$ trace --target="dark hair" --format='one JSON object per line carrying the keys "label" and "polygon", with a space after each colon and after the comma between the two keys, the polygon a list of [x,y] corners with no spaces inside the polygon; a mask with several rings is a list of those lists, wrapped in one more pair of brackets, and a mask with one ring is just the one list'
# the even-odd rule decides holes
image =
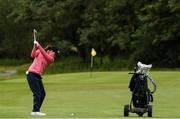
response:
{"label": "dark hair", "polygon": [[47,45],[45,49],[46,51],[50,50],[56,53],[54,54],[57,56],[60,52],[59,48],[57,48],[51,45]]}

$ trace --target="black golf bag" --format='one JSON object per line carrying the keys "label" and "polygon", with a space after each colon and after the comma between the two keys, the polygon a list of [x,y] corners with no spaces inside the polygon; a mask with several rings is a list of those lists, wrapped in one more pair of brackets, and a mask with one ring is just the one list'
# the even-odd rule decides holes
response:
{"label": "black golf bag", "polygon": [[148,88],[147,79],[148,77],[141,74],[135,73],[134,73],[131,79],[129,86],[130,90],[132,93],[132,98],[133,106],[136,107],[140,108],[144,108],[148,106],[149,102],[153,102],[153,96]]}
{"label": "black golf bag", "polygon": [[[136,113],[140,116],[144,116],[142,115],[146,112],[148,112],[148,117],[152,117],[152,105],[151,107],[150,102],[153,102],[153,95],[152,95],[156,90],[156,85],[153,80],[149,77],[148,72],[152,65],[147,65],[143,64],[140,62],[138,62],[136,67],[135,68],[133,73],[128,73],[133,75],[130,81],[129,86],[131,93],[132,91],[132,96],[131,101],[129,106],[128,104],[124,106],[124,116],[129,116],[129,112]],[[148,82],[151,82],[154,88],[152,92],[148,87]]]}

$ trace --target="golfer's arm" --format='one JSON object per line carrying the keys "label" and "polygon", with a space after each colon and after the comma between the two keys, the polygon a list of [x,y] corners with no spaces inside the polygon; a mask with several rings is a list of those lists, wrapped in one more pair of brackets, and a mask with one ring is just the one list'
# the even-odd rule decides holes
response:
{"label": "golfer's arm", "polygon": [[54,58],[48,54],[47,53],[39,44],[38,47],[41,53],[45,58],[47,61],[51,63],[54,62]]}
{"label": "golfer's arm", "polygon": [[31,57],[34,58],[39,54],[36,52],[36,48],[37,49],[35,45],[34,45],[32,50],[31,53]]}

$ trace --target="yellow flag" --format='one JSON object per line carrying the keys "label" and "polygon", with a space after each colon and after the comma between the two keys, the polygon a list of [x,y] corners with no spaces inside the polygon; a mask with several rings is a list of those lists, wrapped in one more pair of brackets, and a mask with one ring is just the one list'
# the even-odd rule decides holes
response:
{"label": "yellow flag", "polygon": [[91,52],[91,56],[93,56],[93,58],[96,54],[96,52],[94,48],[92,48]]}

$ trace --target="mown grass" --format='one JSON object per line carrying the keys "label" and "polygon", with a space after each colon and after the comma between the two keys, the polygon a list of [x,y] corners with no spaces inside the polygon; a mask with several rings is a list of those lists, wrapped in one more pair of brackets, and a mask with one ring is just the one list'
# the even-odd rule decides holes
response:
{"label": "mown grass", "polygon": [[[41,118],[119,118],[123,117],[123,108],[125,104],[129,103],[131,98],[131,94],[128,88],[129,81],[131,77],[126,71],[124,72],[92,72],[92,78],[89,72],[81,73],[71,73],[51,75],[45,75],[43,79],[47,95],[42,107],[42,111],[47,113],[47,116]],[[154,71],[150,73],[150,74],[157,84],[157,91],[154,95],[153,112],[153,118],[180,118],[180,87],[179,89],[180,81],[180,73],[177,71]],[[10,78],[12,80],[0,80],[0,92],[1,96],[0,101],[0,118],[33,118],[28,114],[30,114],[32,105],[32,95],[28,86],[25,76],[16,77]],[[130,114],[130,117],[137,117],[137,114]],[[3,79],[2,75],[0,79]]]}

